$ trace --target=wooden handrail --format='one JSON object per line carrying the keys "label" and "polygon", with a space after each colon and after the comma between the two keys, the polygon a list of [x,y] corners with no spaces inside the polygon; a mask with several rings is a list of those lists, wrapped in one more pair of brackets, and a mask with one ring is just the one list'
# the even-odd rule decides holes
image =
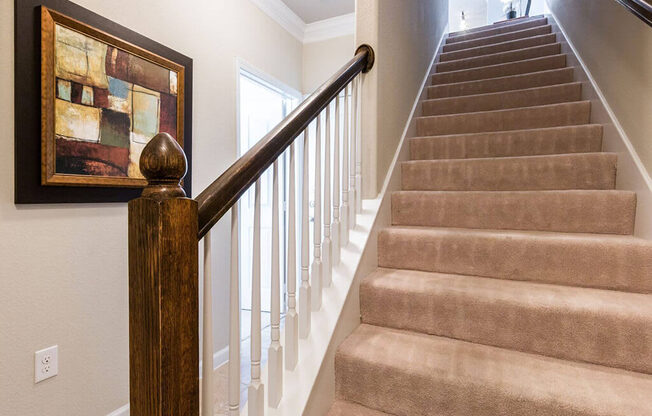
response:
{"label": "wooden handrail", "polygon": [[375,57],[373,49],[367,45],[363,45],[358,48],[354,57],[271,131],[232,165],[216,180],[197,196],[199,225],[198,238],[201,239],[211,228],[237,201],[242,195],[286,149],[339,93],[361,72],[368,72],[373,66]]}
{"label": "wooden handrail", "polygon": [[652,26],[652,4],[645,0],[615,0],[624,6],[631,12],[650,26]]}

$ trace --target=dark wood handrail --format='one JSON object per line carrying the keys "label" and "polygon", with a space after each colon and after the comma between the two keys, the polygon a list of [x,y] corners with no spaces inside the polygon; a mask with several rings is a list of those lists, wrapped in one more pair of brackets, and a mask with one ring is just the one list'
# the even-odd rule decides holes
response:
{"label": "dark wood handrail", "polygon": [[642,20],[650,26],[652,26],[652,4],[645,0],[615,0],[624,6],[631,12]]}
{"label": "dark wood handrail", "polygon": [[226,170],[223,174],[195,198],[198,204],[198,219],[199,225],[198,238],[202,238],[211,228],[237,201],[242,195],[274,162],[343,89],[361,72],[367,72],[373,67],[374,59],[374,51],[369,45],[363,45],[358,48],[354,57],[271,131]]}

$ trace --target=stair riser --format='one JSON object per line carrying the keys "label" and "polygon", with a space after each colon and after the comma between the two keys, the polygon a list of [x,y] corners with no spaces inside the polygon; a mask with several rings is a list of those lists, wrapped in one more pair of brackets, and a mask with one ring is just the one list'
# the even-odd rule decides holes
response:
{"label": "stair riser", "polygon": [[547,25],[504,34],[492,37],[448,44],[444,45],[442,49],[443,53],[458,51],[482,46],[486,46],[521,39],[553,33],[550,25]]}
{"label": "stair riser", "polygon": [[410,156],[412,160],[427,160],[526,156],[577,153],[600,152],[602,147],[602,125],[584,125],[549,129],[533,130],[523,130],[510,132],[488,133],[465,135],[442,136],[410,139]]}
{"label": "stair riser", "polygon": [[417,230],[385,230],[380,233],[378,245],[380,267],[461,274],[517,280],[648,293],[652,291],[652,247],[636,240],[625,243],[619,241],[587,239],[536,234],[526,235],[479,233],[457,233],[451,231],[421,232]]}
{"label": "stair riser", "polygon": [[417,119],[417,135],[421,137],[428,136],[505,131],[588,124],[590,119],[590,102],[579,102],[575,103],[561,104],[548,106],[490,112],[423,117]]}
{"label": "stair riser", "polygon": [[[627,309],[609,302],[608,292],[600,291],[594,300],[590,298],[590,294],[576,293],[577,299],[570,299],[561,286],[544,285],[532,302],[516,299],[520,292],[504,293],[510,286],[524,286],[516,282],[507,282],[499,288],[478,280],[492,280],[453,275],[418,276],[420,286],[400,284],[401,276],[371,276],[363,281],[360,288],[360,298],[362,323],[418,332],[574,361],[580,361],[652,374],[652,311],[644,305],[646,295],[627,295],[638,301],[637,307]],[[593,301],[602,303],[602,308],[590,309],[585,305]]]}
{"label": "stair riser", "polygon": [[542,57],[529,60],[513,62],[484,67],[463,70],[443,73],[437,73],[432,75],[431,80],[431,85],[451,84],[451,83],[481,80],[524,74],[562,68],[566,66],[566,55],[553,55]]}
{"label": "stair riser", "polygon": [[[476,384],[471,377],[465,378],[454,377],[437,379],[436,382],[426,379],[426,375],[417,373],[404,373],[395,368],[382,365],[363,362],[338,355],[336,359],[336,395],[350,401],[354,401],[372,408],[381,408],[393,415],[426,416],[493,416],[500,415],[521,416],[544,415],[567,416],[602,416],[597,414],[579,413],[571,407],[563,406],[556,406],[554,401],[528,401],[491,386]],[[451,355],[451,367],[455,362],[455,357]],[[415,355],[414,360],[420,360]]]}
{"label": "stair riser", "polygon": [[402,226],[454,227],[461,228],[491,229],[532,230],[543,231],[631,235],[633,233],[636,204],[635,194],[628,192],[553,192],[515,193],[492,192],[488,193],[475,193],[397,192],[392,195],[392,224]]}
{"label": "stair riser", "polygon": [[434,99],[464,96],[480,94],[502,92],[530,88],[569,83],[573,82],[574,78],[573,74],[574,68],[564,68],[554,70],[497,78],[475,81],[439,85],[428,87],[428,99]]}
{"label": "stair riser", "polygon": [[586,154],[513,158],[451,160],[406,162],[402,164],[402,189],[406,191],[418,190],[429,191],[510,191],[582,189],[587,190],[607,190],[615,188],[616,168],[617,158],[615,154],[596,153]]}
{"label": "stair riser", "polygon": [[450,52],[441,54],[439,61],[444,62],[487,55],[544,45],[547,44],[552,44],[556,42],[556,34],[548,34],[502,43],[491,46],[482,47]]}
{"label": "stair riser", "polygon": [[449,44],[494,36],[506,33],[518,31],[535,27],[547,25],[547,18],[539,19],[500,27],[459,36],[449,37],[446,40],[446,44]]}
{"label": "stair riser", "polygon": [[464,97],[458,97],[423,101],[423,115],[426,116],[467,113],[536,106],[576,101],[581,100],[581,83],[574,83],[570,84],[559,85],[523,90]]}
{"label": "stair riser", "polygon": [[476,57],[442,63],[436,65],[436,73],[442,73],[501,64],[537,58],[545,56],[555,55],[561,53],[561,45],[558,43],[540,46],[495,54]]}

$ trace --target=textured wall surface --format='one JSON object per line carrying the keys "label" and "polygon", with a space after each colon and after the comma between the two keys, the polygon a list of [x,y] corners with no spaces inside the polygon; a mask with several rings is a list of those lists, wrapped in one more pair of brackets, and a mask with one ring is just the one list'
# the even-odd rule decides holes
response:
{"label": "textured wall surface", "polygon": [[303,53],[303,92],[308,94],[312,92],[327,80],[349,60],[354,56],[355,48],[354,39],[354,35],[348,35],[317,42],[308,43],[304,44]]}
{"label": "textured wall surface", "polygon": [[448,22],[448,0],[358,0],[357,11],[356,44],[367,43],[374,47],[376,54],[376,66],[366,77],[363,94],[362,146],[363,192],[364,197],[375,197],[381,188],[396,150],[425,73],[434,55],[436,46]]}
{"label": "textured wall surface", "polygon": [[[0,142],[0,335],[0,416],[74,416],[105,415],[128,403],[128,325],[127,204],[14,206],[13,201],[13,123],[14,117],[13,68],[13,0],[0,0],[0,123],[3,127]],[[302,90],[302,44],[247,0],[194,0],[190,8],[175,0],[78,0],[78,4],[174,49],[194,59],[193,141],[194,161],[193,189],[198,193],[234,161],[236,154],[236,56],[251,64],[297,90]],[[215,350],[227,345],[228,274],[216,274],[214,284]],[[33,381],[34,351],[59,344],[59,375],[36,385]],[[228,269],[229,218],[225,218],[213,232],[214,262],[219,270]]]}
{"label": "textured wall surface", "polygon": [[606,100],[625,131],[648,173],[652,171],[652,29],[617,2],[609,0],[548,0],[550,9],[559,21],[604,95]]}

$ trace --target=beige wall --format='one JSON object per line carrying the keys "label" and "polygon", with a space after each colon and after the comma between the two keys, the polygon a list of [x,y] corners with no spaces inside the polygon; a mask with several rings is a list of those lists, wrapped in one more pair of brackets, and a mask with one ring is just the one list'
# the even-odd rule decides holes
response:
{"label": "beige wall", "polygon": [[317,42],[313,42],[304,44],[303,53],[303,91],[305,94],[313,92],[324,82],[328,79],[354,56],[355,49],[354,38],[353,34]]}
{"label": "beige wall", "polygon": [[548,4],[594,78],[641,160],[649,175],[652,171],[652,30],[643,22],[614,0],[548,0]]}
{"label": "beige wall", "polygon": [[[103,416],[128,403],[128,301],[127,278],[127,204],[14,206],[13,201],[13,35],[13,0],[0,0],[0,200],[0,416]],[[301,90],[302,45],[248,0],[195,0],[187,4],[174,0],[78,0],[78,4],[194,58],[193,145],[194,163],[193,190],[200,191],[233,161],[236,155],[235,84],[235,60],[238,56],[295,89]],[[37,385],[33,383],[33,351],[59,344],[59,375]],[[226,345],[227,274],[217,274],[215,284],[215,336],[216,350]],[[223,221],[214,234],[215,264],[228,264],[228,228]]]}
{"label": "beige wall", "polygon": [[363,94],[362,141],[363,197],[368,198],[375,197],[382,186],[425,74],[435,53],[435,49],[448,22],[448,0],[356,0],[356,44],[368,43],[376,50],[376,63],[374,69],[366,76]]}

